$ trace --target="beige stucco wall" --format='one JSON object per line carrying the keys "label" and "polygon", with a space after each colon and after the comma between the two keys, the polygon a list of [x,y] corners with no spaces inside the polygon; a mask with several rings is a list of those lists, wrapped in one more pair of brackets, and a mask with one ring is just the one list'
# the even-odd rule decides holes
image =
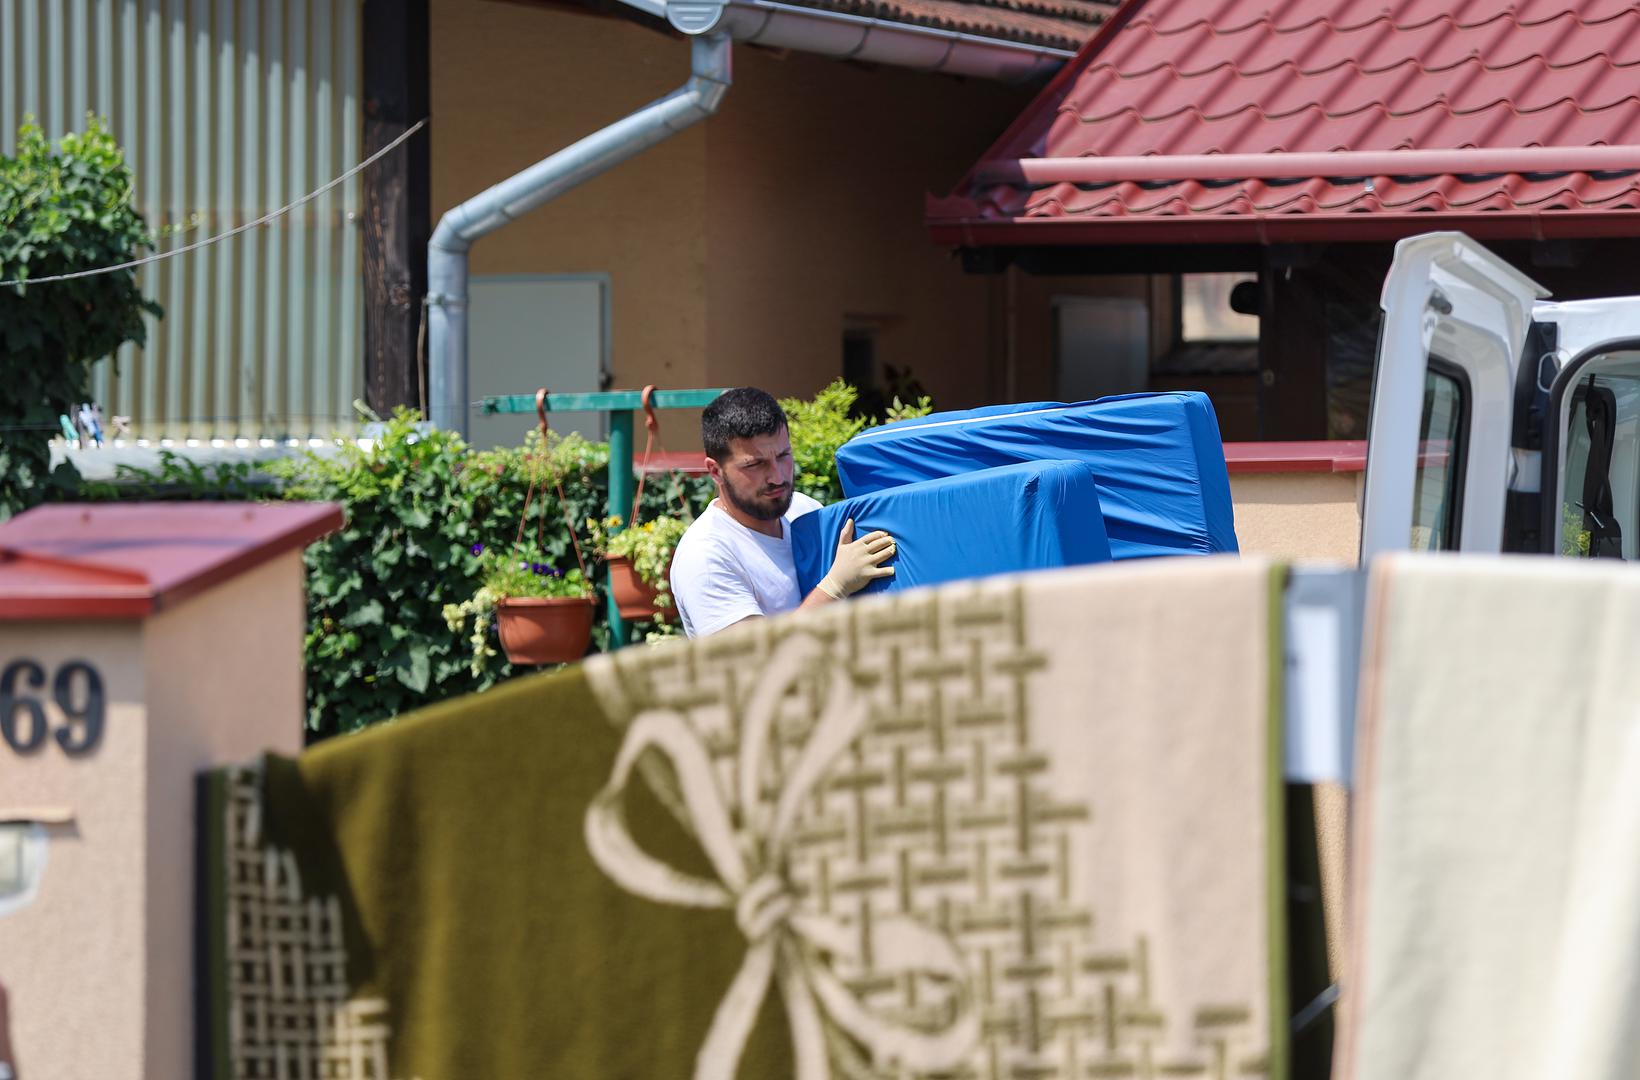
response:
{"label": "beige stucco wall", "polygon": [[[475,243],[473,274],[606,272],[611,276],[613,364],[617,386],[761,384],[778,395],[809,395],[841,373],[843,329],[859,322],[875,327],[879,362],[912,370],[945,409],[1004,400],[1005,278],[965,274],[949,252],[930,243],[923,222],[925,193],[946,193],[1033,96],[1031,89],[742,46],[734,48],[734,84],[714,116]],[[511,0],[432,0],[432,198],[434,219],[452,206],[678,86],[687,75],[688,45],[631,23]],[[1019,397],[1052,397],[1049,306],[1051,294],[1123,294],[1143,288],[1143,279],[1022,279],[1017,300]],[[698,445],[695,413],[667,416],[666,442],[673,450]]]}
{"label": "beige stucco wall", "polygon": [[[68,758],[52,739],[24,758],[0,742],[0,817],[22,809],[66,809],[73,813],[72,824],[50,826],[47,862],[34,903],[0,918],[0,978],[8,985],[15,1049],[25,1077],[137,1078],[143,1075],[147,897],[143,888],[145,831],[141,810],[147,791],[146,686],[140,623],[0,624],[0,665],[26,658],[41,664],[50,676],[69,660],[87,660],[103,679],[107,703],[104,732],[98,744],[84,757]],[[48,706],[50,725],[56,729],[64,718]]]}
{"label": "beige stucco wall", "polygon": [[142,622],[0,624],[0,662],[27,656],[54,672],[65,660],[85,659],[99,669],[110,702],[103,737],[90,754],[71,759],[52,742],[22,759],[0,744],[0,813],[19,808],[62,807],[73,812],[73,825],[52,827],[48,860],[39,895],[31,905],[0,918],[0,975],[10,991],[17,1054],[28,1077],[179,1078],[192,1075],[195,775],[210,766],[253,759],[266,749],[294,755],[302,745],[303,686],[301,660],[304,613],[300,552],[292,552]]}
{"label": "beige stucco wall", "polygon": [[305,703],[303,645],[306,619],[301,551],[294,550],[152,618],[144,635],[144,659],[148,673],[147,897],[148,905],[146,986],[149,1077],[184,1076],[193,1050],[193,928],[196,819],[195,776],[217,765],[250,761],[268,750],[291,756],[302,750]]}
{"label": "beige stucco wall", "polygon": [[[447,209],[678,87],[689,77],[689,46],[625,21],[495,0],[431,0],[431,203],[435,223]],[[703,385],[706,347],[705,221],[706,135],[700,127],[683,132],[475,243],[471,257],[472,274],[608,272],[612,277],[612,359],[618,384]]]}
{"label": "beige stucco wall", "polygon": [[1335,473],[1232,474],[1230,479],[1238,544],[1242,552],[1263,554],[1286,560],[1324,560],[1354,565],[1358,558],[1360,529],[1359,488],[1362,472]]}
{"label": "beige stucco wall", "polygon": [[990,398],[991,311],[997,278],[966,274],[950,253],[930,243],[923,221],[925,194],[948,191],[1030,99],[1030,91],[991,82],[844,63],[814,55],[741,47],[736,51],[735,86],[708,127],[708,373],[717,384],[762,384],[777,393],[807,394],[841,373],[843,331],[851,323],[873,327],[879,363],[912,369],[944,408],[978,404]]}

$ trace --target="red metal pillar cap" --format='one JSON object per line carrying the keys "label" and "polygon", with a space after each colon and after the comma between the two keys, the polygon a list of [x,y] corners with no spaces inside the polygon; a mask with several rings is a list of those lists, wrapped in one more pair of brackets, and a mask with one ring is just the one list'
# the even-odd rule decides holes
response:
{"label": "red metal pillar cap", "polygon": [[336,503],[275,503],[159,503],[71,504],[36,507],[0,525],[0,621],[144,618],[341,528],[344,514]]}

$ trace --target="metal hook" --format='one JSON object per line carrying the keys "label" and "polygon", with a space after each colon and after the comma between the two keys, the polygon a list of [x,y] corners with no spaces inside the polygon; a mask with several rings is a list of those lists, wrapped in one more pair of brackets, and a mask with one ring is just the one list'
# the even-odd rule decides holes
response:
{"label": "metal hook", "polygon": [[648,430],[651,434],[658,433],[658,418],[651,399],[656,388],[652,383],[644,387],[641,393],[641,406],[645,414],[645,423]]}

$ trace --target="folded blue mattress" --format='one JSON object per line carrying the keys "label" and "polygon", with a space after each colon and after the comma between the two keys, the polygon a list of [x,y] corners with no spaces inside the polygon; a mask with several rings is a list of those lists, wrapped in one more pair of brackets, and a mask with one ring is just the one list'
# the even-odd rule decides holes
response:
{"label": "folded blue mattress", "polygon": [[837,451],[837,467],[845,494],[852,497],[937,478],[1020,462],[1075,459],[1092,468],[1114,558],[1238,551],[1230,490],[1217,420],[1207,396],[1192,391],[1116,396],[1077,404],[1030,403],[933,414],[864,431]]}
{"label": "folded blue mattress", "polygon": [[850,498],[797,518],[790,524],[793,555],[802,593],[807,596],[832,565],[840,532],[847,519],[854,518],[856,538],[881,528],[896,538],[895,577],[871,583],[866,592],[890,591],[1011,572],[1109,561],[1111,554],[1091,469],[1079,461],[1041,461],[988,469],[906,485]]}

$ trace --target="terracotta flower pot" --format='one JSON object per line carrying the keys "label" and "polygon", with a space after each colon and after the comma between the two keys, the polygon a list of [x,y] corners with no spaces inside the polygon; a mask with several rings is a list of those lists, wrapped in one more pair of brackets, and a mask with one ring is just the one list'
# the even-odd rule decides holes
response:
{"label": "terracotta flower pot", "polygon": [[511,663],[522,665],[539,665],[579,661],[584,656],[590,643],[594,612],[594,602],[591,597],[561,598],[512,597],[499,600],[496,606],[496,620],[503,648]]}
{"label": "terracotta flower pot", "polygon": [[621,614],[624,618],[636,620],[664,620],[669,609],[657,607],[656,602],[658,592],[657,588],[646,583],[637,572],[629,559],[622,557],[612,557],[608,559],[611,589]]}

